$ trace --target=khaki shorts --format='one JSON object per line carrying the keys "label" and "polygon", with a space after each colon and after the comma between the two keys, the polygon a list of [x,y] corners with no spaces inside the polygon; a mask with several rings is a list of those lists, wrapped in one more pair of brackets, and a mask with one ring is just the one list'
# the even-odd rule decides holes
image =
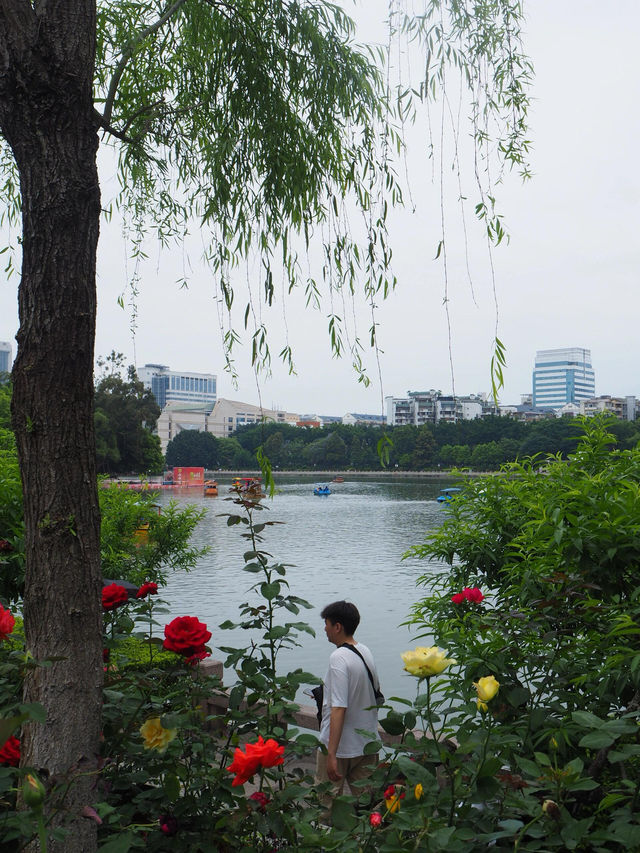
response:
{"label": "khaki shorts", "polygon": [[317,750],[315,780],[316,784],[330,782],[332,788],[318,798],[327,810],[325,814],[325,821],[329,817],[330,809],[333,799],[343,793],[345,781],[348,785],[350,792],[355,796],[359,796],[365,793],[371,794],[371,788],[366,786],[353,786],[353,783],[370,777],[378,762],[378,753],[347,758],[337,758],[338,771],[342,778],[337,782],[330,781],[327,772],[327,755],[319,749]]}

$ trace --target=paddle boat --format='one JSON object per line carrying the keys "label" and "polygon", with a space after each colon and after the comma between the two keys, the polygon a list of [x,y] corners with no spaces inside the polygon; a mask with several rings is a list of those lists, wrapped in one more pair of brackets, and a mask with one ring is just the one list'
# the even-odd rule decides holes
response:
{"label": "paddle boat", "polygon": [[[140,547],[149,544],[149,537],[151,525],[149,519],[140,519],[137,527],[133,534],[133,540],[136,547]],[[161,514],[161,506],[152,502],[149,506],[149,508],[159,515]]]}
{"label": "paddle boat", "polygon": [[441,493],[437,497],[437,502],[442,503],[451,503],[457,495],[457,494],[461,492],[461,488],[455,487],[449,487],[441,490]]}
{"label": "paddle boat", "polygon": [[217,481],[213,480],[207,480],[204,484],[204,490],[203,492],[204,496],[218,496],[218,485]]}
{"label": "paddle boat", "polygon": [[331,491],[328,484],[324,483],[322,484],[316,484],[313,490],[313,494],[317,496],[327,496],[331,494]]}
{"label": "paddle boat", "polygon": [[243,497],[247,497],[254,500],[258,500],[266,496],[262,489],[261,478],[255,477],[247,477],[243,478],[237,477],[232,480],[230,491],[238,493]]}

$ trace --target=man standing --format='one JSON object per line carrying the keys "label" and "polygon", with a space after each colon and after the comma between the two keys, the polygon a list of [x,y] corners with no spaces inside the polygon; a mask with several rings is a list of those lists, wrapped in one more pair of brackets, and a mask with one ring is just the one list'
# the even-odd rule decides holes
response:
{"label": "man standing", "polygon": [[[320,740],[327,748],[327,754],[317,750],[316,783],[332,781],[332,790],[326,800],[328,808],[333,797],[341,795],[346,779],[352,794],[357,796],[363,788],[353,788],[353,783],[369,777],[377,762],[377,754],[364,754],[365,745],[375,739],[379,741],[376,698],[373,689],[379,690],[379,682],[372,654],[366,646],[355,641],[353,635],[361,620],[356,605],[343,600],[328,604],[320,614],[325,621],[325,632],[329,641],[337,647],[331,654],[324,684],[324,697],[320,730]],[[360,734],[358,729],[373,733],[370,737]],[[367,666],[371,674],[373,685],[367,671]]]}

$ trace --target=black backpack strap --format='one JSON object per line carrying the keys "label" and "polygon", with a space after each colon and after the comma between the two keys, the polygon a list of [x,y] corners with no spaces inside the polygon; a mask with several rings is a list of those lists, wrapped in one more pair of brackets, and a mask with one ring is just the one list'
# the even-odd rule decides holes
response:
{"label": "black backpack strap", "polygon": [[379,686],[376,688],[372,674],[364,658],[356,648],[353,644],[345,643],[340,646],[340,648],[348,648],[358,656],[362,661],[364,665],[366,670],[373,689],[375,694],[379,690]]}

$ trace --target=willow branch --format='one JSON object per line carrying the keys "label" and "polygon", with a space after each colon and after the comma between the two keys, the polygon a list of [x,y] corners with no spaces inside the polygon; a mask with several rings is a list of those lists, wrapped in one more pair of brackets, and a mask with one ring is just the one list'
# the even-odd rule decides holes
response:
{"label": "willow branch", "polygon": [[116,67],[111,80],[108,93],[105,101],[104,112],[102,116],[105,126],[109,127],[117,90],[123,74],[129,61],[138,47],[147,37],[155,32],[163,26],[177,11],[187,0],[176,0],[159,19],[139,33],[139,35],[128,45]]}

